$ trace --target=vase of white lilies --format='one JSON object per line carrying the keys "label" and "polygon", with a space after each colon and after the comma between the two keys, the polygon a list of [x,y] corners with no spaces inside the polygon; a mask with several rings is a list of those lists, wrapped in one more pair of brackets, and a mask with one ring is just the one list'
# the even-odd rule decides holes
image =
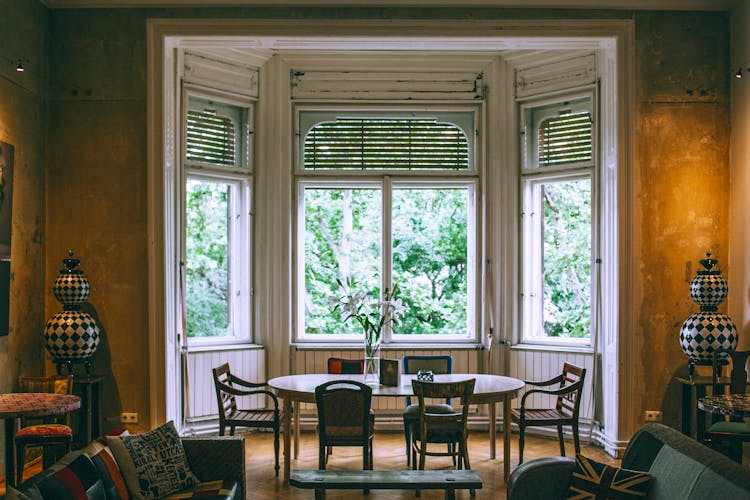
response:
{"label": "vase of white lilies", "polygon": [[362,328],[364,335],[364,379],[365,383],[376,385],[380,383],[379,376],[380,352],[383,328],[387,325],[398,324],[400,314],[403,310],[401,299],[394,299],[399,287],[395,284],[392,289],[386,289],[382,300],[378,300],[363,292],[357,290],[357,283],[351,278],[347,278],[344,283],[338,280],[342,295],[330,298],[335,310],[341,311],[343,321],[355,320]]}

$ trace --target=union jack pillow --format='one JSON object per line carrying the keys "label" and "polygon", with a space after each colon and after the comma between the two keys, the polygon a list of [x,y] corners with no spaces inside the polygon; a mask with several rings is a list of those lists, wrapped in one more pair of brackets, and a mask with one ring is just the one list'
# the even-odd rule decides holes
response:
{"label": "union jack pillow", "polygon": [[652,476],[644,472],[620,468],[600,463],[579,454],[576,457],[576,463],[570,483],[567,500],[625,500],[645,498],[649,487]]}

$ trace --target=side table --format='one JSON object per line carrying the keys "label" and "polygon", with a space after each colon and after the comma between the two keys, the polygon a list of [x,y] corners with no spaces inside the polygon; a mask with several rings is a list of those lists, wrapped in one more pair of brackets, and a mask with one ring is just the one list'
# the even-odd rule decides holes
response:
{"label": "side table", "polygon": [[[698,400],[706,396],[706,387],[713,387],[713,376],[693,376],[692,379],[688,377],[675,377],[676,381],[682,384],[681,405],[682,408],[681,429],[683,433],[696,439],[697,441],[702,442],[706,428],[706,415],[704,411],[699,411],[698,406]],[[731,382],[728,377],[721,377],[717,384],[722,387],[727,385]]]}
{"label": "side table", "polygon": [[82,445],[86,445],[94,439],[102,434],[102,416],[101,405],[102,401],[101,394],[104,377],[100,375],[93,375],[86,374],[75,376],[73,384],[74,394],[81,398],[81,409],[78,413],[75,440]]}

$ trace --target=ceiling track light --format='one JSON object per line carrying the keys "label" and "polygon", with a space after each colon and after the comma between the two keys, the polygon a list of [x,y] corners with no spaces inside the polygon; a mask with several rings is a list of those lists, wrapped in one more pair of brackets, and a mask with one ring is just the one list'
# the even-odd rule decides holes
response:
{"label": "ceiling track light", "polygon": [[24,66],[23,65],[23,60],[21,59],[19,59],[17,63],[16,70],[18,72],[24,72],[25,70]]}
{"label": "ceiling track light", "polygon": [[735,74],[734,73],[735,78],[740,79],[743,77],[743,71],[742,67],[738,67],[738,68]]}

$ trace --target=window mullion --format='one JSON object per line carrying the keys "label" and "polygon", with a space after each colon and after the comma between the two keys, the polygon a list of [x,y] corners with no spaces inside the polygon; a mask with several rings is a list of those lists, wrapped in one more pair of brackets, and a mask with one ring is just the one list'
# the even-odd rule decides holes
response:
{"label": "window mullion", "polygon": [[[382,277],[381,294],[384,293],[386,288],[391,289],[393,285],[392,280],[392,222],[391,217],[392,209],[392,181],[390,176],[384,176],[382,183],[382,214],[381,218],[382,230],[382,247],[381,256],[382,262],[381,266],[382,272]],[[383,342],[391,342],[392,334],[391,324],[386,324],[383,334]]]}

